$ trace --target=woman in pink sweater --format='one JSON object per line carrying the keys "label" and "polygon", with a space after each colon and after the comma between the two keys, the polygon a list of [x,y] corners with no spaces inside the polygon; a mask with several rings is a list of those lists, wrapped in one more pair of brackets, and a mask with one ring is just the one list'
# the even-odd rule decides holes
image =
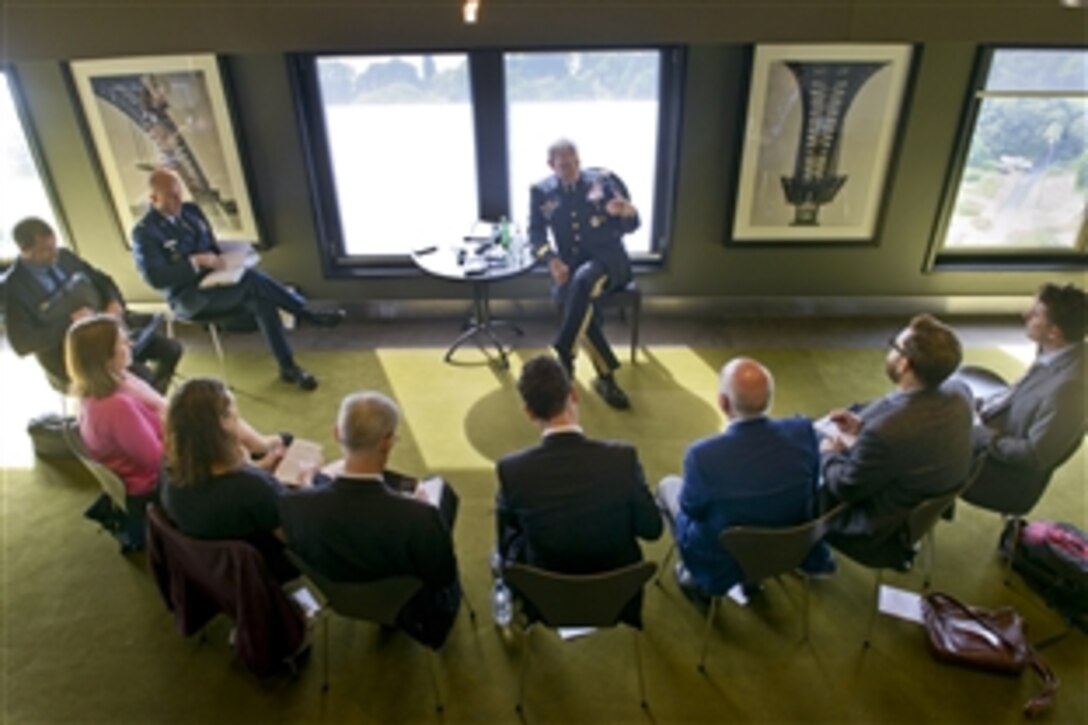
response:
{"label": "woman in pink sweater", "polygon": [[[156,488],[164,451],[163,421],[168,403],[158,392],[127,370],[132,360],[127,333],[118,319],[110,315],[92,315],[79,320],[68,331],[66,346],[66,361],[75,394],[81,399],[79,430],[88,455],[114,472],[122,479],[129,497],[141,497],[153,494]],[[239,440],[248,453],[258,456],[282,453],[283,443],[280,436],[263,436],[242,420]]]}

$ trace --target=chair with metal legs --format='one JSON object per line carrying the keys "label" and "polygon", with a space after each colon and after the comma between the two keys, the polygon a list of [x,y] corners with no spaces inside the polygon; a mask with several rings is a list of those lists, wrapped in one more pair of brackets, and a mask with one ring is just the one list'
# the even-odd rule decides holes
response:
{"label": "chair with metal legs", "polygon": [[[416,577],[391,577],[367,583],[351,583],[333,582],[317,572],[293,551],[286,550],[287,557],[317,589],[327,601],[329,609],[346,618],[372,622],[387,627],[396,627],[398,615],[403,608],[423,586],[423,581]],[[329,652],[328,613],[324,612],[322,617],[323,637],[323,676],[322,693],[329,690]],[[437,671],[437,654],[431,650],[428,654],[428,668],[436,701],[436,712],[443,712],[443,706]]]}
{"label": "chair with metal legs", "polygon": [[[737,526],[726,528],[719,535],[720,544],[736,562],[742,571],[744,585],[755,586],[772,577],[784,586],[780,575],[791,572],[797,573],[803,581],[803,624],[801,641],[806,642],[809,637],[809,576],[800,569],[809,552],[822,540],[832,522],[846,507],[841,505],[815,519],[795,526],[776,528]],[[722,599],[721,595],[712,597],[705,625],[703,646],[698,666],[699,671],[705,673],[705,661],[709,646],[711,629]]]}
{"label": "chair with metal legs", "polygon": [[[589,575],[570,575],[560,574],[521,564],[507,564],[502,571],[503,579],[528,607],[539,614],[539,623],[549,628],[572,627],[587,627],[608,628],[617,626],[626,607],[634,599],[653,576],[656,566],[654,562],[640,562],[613,571]],[[532,629],[538,623],[535,619],[525,626],[526,647],[522,662],[516,708],[517,713],[523,712],[525,680],[530,658]],[[639,630],[633,630],[641,708],[648,709],[639,642]]]}

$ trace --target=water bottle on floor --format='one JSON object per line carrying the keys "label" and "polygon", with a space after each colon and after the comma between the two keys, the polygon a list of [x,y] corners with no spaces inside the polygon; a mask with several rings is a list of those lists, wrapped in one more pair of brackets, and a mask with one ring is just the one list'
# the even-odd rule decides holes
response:
{"label": "water bottle on floor", "polygon": [[502,627],[508,626],[512,620],[513,614],[513,610],[512,593],[502,580],[499,579],[495,581],[492,594],[492,608],[493,618],[497,626]]}

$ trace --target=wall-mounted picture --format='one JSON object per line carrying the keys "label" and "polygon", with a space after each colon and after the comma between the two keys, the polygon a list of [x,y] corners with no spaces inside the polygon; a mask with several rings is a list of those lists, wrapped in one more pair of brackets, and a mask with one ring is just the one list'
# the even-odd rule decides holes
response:
{"label": "wall-mounted picture", "polygon": [[104,175],[123,229],[127,234],[148,208],[148,174],[157,167],[174,169],[181,180],[185,197],[200,206],[220,240],[257,243],[258,234],[216,56],[212,55],[138,57],[71,62],[71,70]]}
{"label": "wall-mounted picture", "polygon": [[910,45],[759,45],[755,50],[733,225],[732,241],[781,242],[856,242],[874,238],[901,110],[912,52]]}

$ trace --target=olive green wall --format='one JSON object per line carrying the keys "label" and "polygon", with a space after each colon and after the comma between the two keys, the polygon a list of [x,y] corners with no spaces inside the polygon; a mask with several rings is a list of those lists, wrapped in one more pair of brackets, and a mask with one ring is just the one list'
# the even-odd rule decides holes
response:
{"label": "olive green wall", "polygon": [[[479,27],[461,26],[455,0],[440,2],[277,3],[205,2],[196,5],[150,1],[76,4],[37,0],[30,2],[0,2],[0,44],[20,82],[27,108],[78,251],[113,274],[132,300],[158,299],[134,273],[65,76],[64,61],[74,58],[215,51],[228,57],[240,143],[251,173],[252,191],[265,236],[275,246],[264,254],[264,267],[317,297],[354,301],[451,298],[464,290],[423,278],[331,280],[323,279],[285,53],[303,50],[357,51],[491,46],[516,47],[682,42],[689,45],[673,243],[663,270],[644,275],[641,284],[652,297],[754,298],[957,297],[1027,295],[1046,278],[1085,282],[1085,272],[923,272],[923,265],[980,42],[1083,44],[1088,41],[1087,13],[1059,8],[1057,0],[957,2],[944,9],[920,0],[858,0],[852,3],[788,2],[525,2],[484,0]],[[851,246],[723,246],[736,163],[736,141],[742,119],[746,47],[754,41],[918,43],[915,80],[889,181],[882,230],[876,244]],[[499,296],[543,297],[544,280],[530,277],[504,285]],[[622,170],[622,158],[606,162]]]}

